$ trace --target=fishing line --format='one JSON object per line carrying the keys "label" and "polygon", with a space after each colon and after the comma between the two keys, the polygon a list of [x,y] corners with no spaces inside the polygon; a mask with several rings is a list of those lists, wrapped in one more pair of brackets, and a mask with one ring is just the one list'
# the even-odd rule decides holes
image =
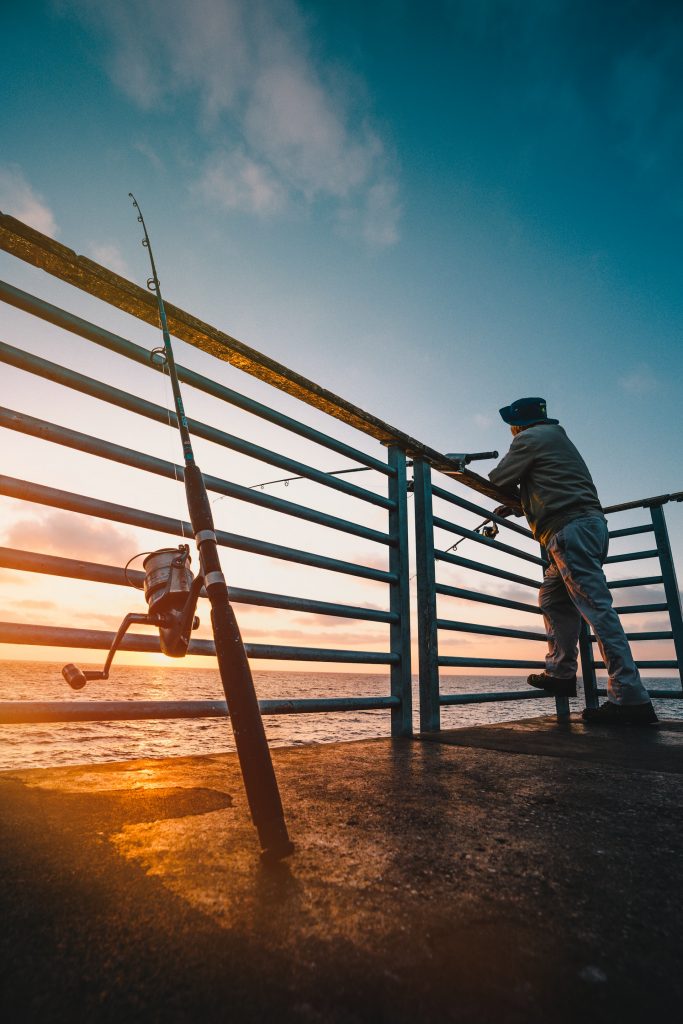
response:
{"label": "fishing line", "polygon": [[[482,535],[493,541],[499,532],[497,524],[489,517],[480,523],[472,532]],[[473,539],[464,535],[448,548],[444,550],[444,555],[457,549],[462,542]],[[417,572],[408,579],[410,583],[418,576]],[[488,523],[493,524],[487,529],[485,529]]]}
{"label": "fishing line", "polygon": [[128,568],[131,564],[133,562],[144,555],[149,555],[153,553],[152,551],[143,551],[131,557],[124,567],[124,574],[126,581],[133,589],[144,590],[144,584],[139,586],[132,580],[128,574]]}
{"label": "fishing line", "polygon": [[[318,482],[306,476],[299,475],[290,477],[267,481],[252,485],[248,485],[248,489],[261,490],[268,486],[284,483],[285,487],[288,487],[290,482],[302,480],[308,480],[313,483]],[[369,471],[374,467],[359,467],[357,468],[344,469],[336,471],[323,471],[329,476],[335,476],[352,473]],[[218,501],[222,500],[229,495],[221,495],[213,500],[214,505]]]}
{"label": "fishing line", "polygon": [[[479,534],[489,539],[493,540],[498,535],[499,531],[497,524],[489,517],[480,523],[472,532]],[[447,549],[446,548],[444,553],[448,553],[457,549],[462,542],[472,538],[462,537]],[[493,524],[486,530],[483,528],[489,523]]]}

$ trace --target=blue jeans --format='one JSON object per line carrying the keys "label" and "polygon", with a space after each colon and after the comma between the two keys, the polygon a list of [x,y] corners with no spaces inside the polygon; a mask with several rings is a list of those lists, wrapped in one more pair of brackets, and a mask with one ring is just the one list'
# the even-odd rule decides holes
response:
{"label": "blue jeans", "polygon": [[609,675],[607,692],[609,701],[622,705],[634,705],[648,703],[650,698],[642,682],[619,618],[612,605],[612,599],[602,568],[608,549],[608,530],[606,522],[600,516],[588,515],[572,521],[559,530],[549,541],[546,549],[550,560],[539,595],[539,605],[543,614],[548,640],[548,652],[546,656],[546,672],[558,678],[566,678],[577,674],[578,638],[582,616],[592,628]]}

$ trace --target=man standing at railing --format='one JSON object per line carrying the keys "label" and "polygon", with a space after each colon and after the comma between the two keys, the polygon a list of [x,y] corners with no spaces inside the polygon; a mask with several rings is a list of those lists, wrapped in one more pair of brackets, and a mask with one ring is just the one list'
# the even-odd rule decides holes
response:
{"label": "man standing at railing", "polygon": [[583,718],[588,723],[650,725],[658,720],[631,653],[630,647],[613,604],[602,567],[608,551],[608,528],[596,490],[586,464],[558,421],[547,417],[544,398],[523,398],[500,410],[501,418],[510,425],[514,438],[508,453],[488,476],[493,485],[512,495],[509,503],[496,510],[499,514],[524,513],[535,538],[545,548],[549,561],[538,597],[549,641],[545,672],[528,676],[528,684],[560,696],[576,696],[577,655],[581,616],[591,625],[609,675],[608,700],[597,709],[584,709]]}

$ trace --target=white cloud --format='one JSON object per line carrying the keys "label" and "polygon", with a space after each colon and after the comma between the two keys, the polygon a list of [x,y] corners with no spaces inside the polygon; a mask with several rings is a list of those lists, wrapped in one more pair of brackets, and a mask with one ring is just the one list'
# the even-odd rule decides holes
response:
{"label": "white cloud", "polygon": [[264,66],[255,78],[245,113],[244,121],[246,138],[254,150],[264,154],[294,186],[310,196],[321,193],[343,198],[353,188],[367,182],[378,143],[372,137],[363,139],[363,133],[353,133],[344,122],[343,112],[337,108],[310,66],[294,54],[289,54],[276,66]]}
{"label": "white cloud", "polygon": [[20,168],[15,165],[0,166],[0,210],[28,224],[40,232],[54,237],[58,230],[53,215],[42,196],[35,192],[24,176]]}
{"label": "white cloud", "polygon": [[363,222],[363,236],[368,243],[375,246],[388,246],[394,244],[398,241],[398,224],[401,213],[398,197],[398,188],[394,182],[386,180],[372,185],[367,192]]}
{"label": "white cloud", "polygon": [[369,186],[360,202],[346,204],[338,212],[337,221],[341,234],[350,238],[361,237],[369,247],[382,248],[395,244],[399,239],[399,223],[401,215],[401,209],[398,197],[398,189],[395,183],[387,179]]}
{"label": "white cloud", "polygon": [[152,146],[146,140],[140,140],[134,143],[134,148],[149,161],[155,171],[160,173],[164,171],[164,164],[161,158]]}
{"label": "white cloud", "polygon": [[332,202],[348,231],[374,247],[397,243],[400,208],[397,185],[388,168],[389,160],[379,136],[369,122],[363,91],[334,76],[313,51],[309,26],[294,0],[158,0],[124,0],[104,5],[95,0],[66,0],[65,7],[107,33],[111,44],[108,60],[109,75],[128,97],[144,109],[168,108],[179,99],[194,98],[199,110],[199,133],[208,153],[191,191],[219,209],[269,215],[303,203]]}
{"label": "white cloud", "polygon": [[17,520],[5,532],[2,543],[8,547],[54,554],[67,557],[92,559],[106,564],[123,565],[137,551],[138,542],[133,531],[125,527],[60,510],[45,509],[28,518]]}
{"label": "white cloud", "polygon": [[621,389],[629,394],[637,396],[645,396],[653,393],[658,390],[659,385],[659,381],[653,370],[648,365],[643,363],[636,366],[627,374],[618,379],[618,384]]}
{"label": "white cloud", "polygon": [[110,244],[93,244],[89,247],[88,254],[92,259],[124,277],[131,278],[132,274],[120,250],[116,245]]}
{"label": "white cloud", "polygon": [[192,189],[206,201],[225,210],[242,210],[262,215],[274,213],[282,208],[286,200],[285,191],[268,167],[251,159],[241,150],[236,150],[231,153],[216,153],[208,160],[200,178]]}
{"label": "white cloud", "polygon": [[157,107],[170,97],[190,90],[198,93],[204,115],[213,119],[232,106],[250,68],[249,36],[258,25],[260,12],[270,6],[258,0],[198,0],[191,5],[184,0],[119,0],[114,4],[103,4],[98,0],[72,0],[66,6],[90,20],[94,25],[107,30],[113,44],[108,59],[108,73],[121,90],[145,110]]}

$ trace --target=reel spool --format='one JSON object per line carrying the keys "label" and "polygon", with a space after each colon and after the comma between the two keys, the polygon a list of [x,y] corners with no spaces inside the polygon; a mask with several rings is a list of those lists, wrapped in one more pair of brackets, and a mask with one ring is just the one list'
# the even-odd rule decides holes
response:
{"label": "reel spool", "polygon": [[188,545],[180,545],[179,548],[164,548],[148,554],[143,563],[145,573],[144,588],[145,598],[152,614],[178,610],[182,608],[191,589],[193,575],[189,567],[190,557]]}

